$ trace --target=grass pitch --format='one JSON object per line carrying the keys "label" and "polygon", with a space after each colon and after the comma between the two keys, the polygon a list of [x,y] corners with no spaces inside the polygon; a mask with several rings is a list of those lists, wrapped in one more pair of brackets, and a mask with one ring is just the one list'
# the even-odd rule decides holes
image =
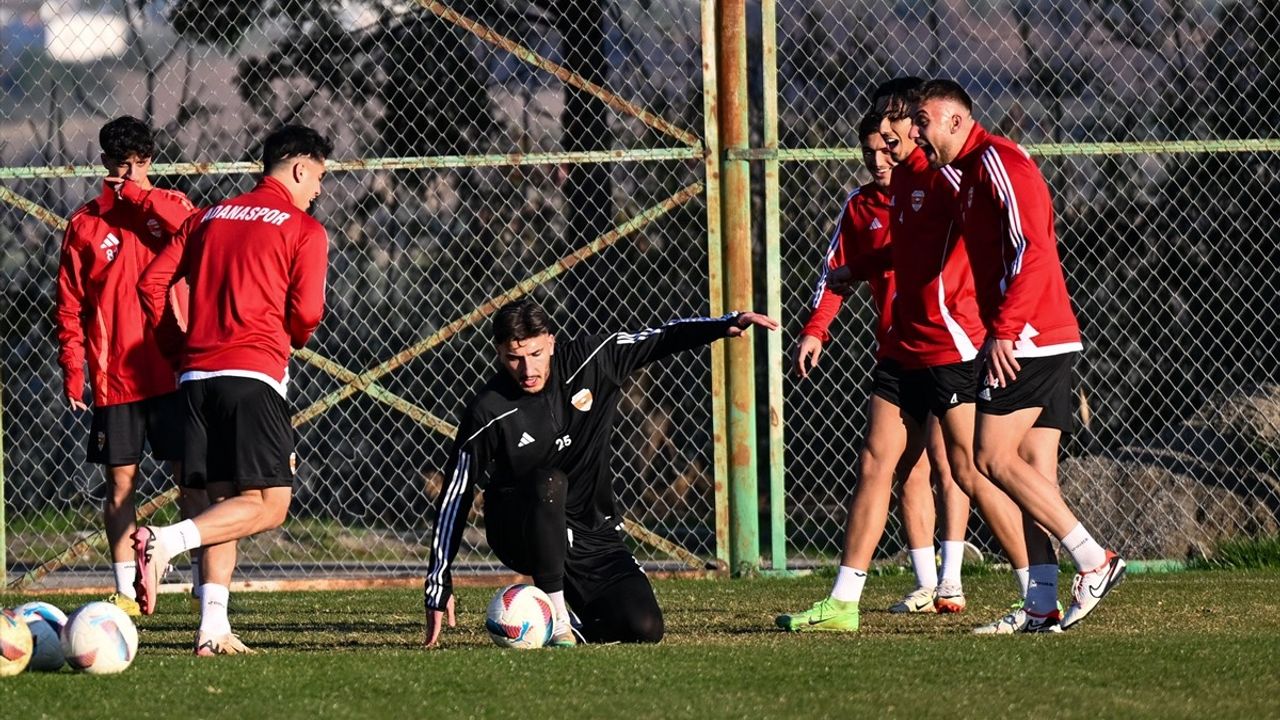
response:
{"label": "grass pitch", "polygon": [[[243,593],[233,597],[232,625],[262,655],[201,659],[189,656],[196,620],[182,597],[164,596],[158,614],[140,621],[141,654],[126,674],[98,677],[62,672],[0,679],[0,705],[11,718],[69,718],[564,717],[599,718],[840,717],[1193,718],[1280,718],[1280,570],[1209,571],[1129,577],[1087,622],[1062,636],[973,637],[969,627],[997,616],[1013,597],[1008,575],[979,574],[966,580],[970,611],[960,616],[894,616],[882,611],[911,585],[908,577],[872,578],[863,601],[863,631],[857,635],[788,635],[772,628],[774,614],[804,608],[827,592],[831,580],[821,577],[732,581],[659,581],[655,586],[667,616],[668,639],[654,647],[605,646],[524,652],[498,650],[482,631],[482,616],[492,589],[459,589],[459,627],[446,629],[443,650],[421,649],[421,594],[415,590],[299,593]],[[71,610],[85,597],[43,597]],[[30,598],[0,597],[7,606]]]}

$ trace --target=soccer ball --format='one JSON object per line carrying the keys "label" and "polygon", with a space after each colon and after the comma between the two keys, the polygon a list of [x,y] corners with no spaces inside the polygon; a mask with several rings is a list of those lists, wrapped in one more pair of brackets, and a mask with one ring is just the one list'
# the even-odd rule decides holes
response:
{"label": "soccer ball", "polygon": [[503,588],[496,593],[488,607],[485,628],[494,643],[503,648],[530,649],[543,647],[550,641],[554,628],[554,615],[552,603],[546,593],[531,585],[515,584]]}
{"label": "soccer ball", "polygon": [[105,674],[118,673],[128,668],[136,654],[138,640],[136,628],[124,611],[112,604],[100,601],[86,604],[71,614],[62,632],[62,649],[68,663],[75,669],[92,674]]}
{"label": "soccer ball", "polygon": [[31,660],[33,641],[32,635],[26,623],[13,610],[5,609],[0,613],[0,676],[10,676],[19,674],[25,669]]}
{"label": "soccer ball", "polygon": [[33,637],[32,657],[27,669],[36,671],[51,672],[60,670],[65,663],[65,657],[61,645],[60,636],[67,619],[66,615],[57,607],[45,602],[30,602],[16,608],[15,612],[27,623]]}

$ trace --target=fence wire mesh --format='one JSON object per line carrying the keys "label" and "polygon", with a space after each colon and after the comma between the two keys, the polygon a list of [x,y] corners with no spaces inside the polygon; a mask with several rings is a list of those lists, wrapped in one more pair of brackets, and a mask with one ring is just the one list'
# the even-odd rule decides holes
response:
{"label": "fence wire mesh", "polygon": [[[1280,98],[1280,15],[1274,4],[1258,2],[1052,2],[1037,0],[820,2],[778,4],[780,140],[783,148],[857,148],[856,126],[871,87],[893,75],[948,76],[967,86],[983,124],[1026,145],[1039,162],[1054,195],[1060,250],[1087,347],[1077,368],[1078,432],[1065,446],[1059,480],[1087,525],[1131,557],[1180,558],[1203,553],[1225,538],[1275,535],[1280,512],[1280,373],[1277,369],[1277,245],[1271,228],[1280,216],[1275,104]],[[788,383],[786,392],[789,541],[798,561],[828,557],[839,547],[865,415],[872,310],[864,295],[843,310],[817,380]],[[843,198],[867,177],[856,162],[811,161],[782,164],[783,281],[789,329],[797,333]],[[1259,152],[1203,152],[1241,138],[1260,138]],[[901,525],[894,517],[886,553],[902,548]],[[1176,151],[1183,140],[1201,152]],[[980,531],[984,549],[995,549]]]}
{"label": "fence wire mesh", "polygon": [[[10,571],[27,571],[100,527],[101,471],[83,462],[87,423],[64,409],[51,318],[61,219],[98,192],[96,130],[110,117],[132,113],[160,129],[158,162],[180,164],[156,180],[206,205],[249,188],[257,140],[282,121],[311,123],[336,139],[338,163],[315,213],[330,231],[329,313],[313,345],[291,364],[302,460],[291,521],[246,545],[242,568],[265,575],[406,571],[422,564],[451,426],[465,398],[491,367],[482,323],[454,325],[501,291],[523,285],[548,302],[565,335],[635,327],[708,310],[707,235],[702,189],[702,8],[688,0],[570,0],[558,3],[395,1],[12,0],[0,6],[0,241],[5,282],[2,320],[6,505]],[[1269,2],[1100,2],[900,0],[786,2],[776,8],[780,147],[812,149],[814,159],[781,164],[783,298],[788,345],[793,342],[841,201],[861,179],[855,130],[869,87],[898,73],[954,77],[974,95],[983,124],[1031,147],[1054,191],[1061,248],[1088,347],[1077,369],[1081,428],[1065,447],[1060,480],[1088,525],[1133,557],[1184,557],[1227,537],[1276,534],[1280,507],[1280,392],[1277,388],[1276,222],[1280,147],[1280,15]],[[715,554],[709,357],[641,374],[627,394],[617,442],[618,492],[632,519],[705,559]],[[846,305],[816,379],[785,383],[788,549],[801,563],[828,558],[838,549],[862,431],[872,312],[862,297]],[[749,49],[751,106],[763,108],[757,29]],[[464,542],[464,564],[492,560],[475,526]],[[169,484],[148,460],[140,495],[153,497]],[[1262,138],[1250,152],[1204,152],[1244,138]],[[74,565],[102,567],[105,548],[97,541]],[[557,262],[603,236],[572,269]]]}
{"label": "fence wire mesh", "polygon": [[[244,162],[254,160],[263,134],[286,121],[308,124],[331,136],[338,163],[313,211],[331,234],[326,318],[309,348],[291,362],[291,403],[297,412],[300,463],[290,519],[283,528],[242,544],[242,571],[280,577],[349,571],[389,574],[423,565],[452,427],[465,401],[494,368],[481,306],[506,290],[530,291],[545,302],[566,336],[637,328],[708,311],[705,207],[701,194],[701,60],[699,8],[681,3],[525,3],[340,1],[204,3],[197,0],[10,2],[0,8],[0,165],[9,169],[2,186],[29,210],[7,203],[0,212],[6,287],[2,321],[9,570],[20,575],[101,527],[102,472],[84,462],[88,421],[65,408],[51,320],[62,220],[99,192],[97,129],[109,118],[130,113],[159,128],[157,163],[221,163],[154,177],[204,206],[253,187]],[[704,353],[641,373],[625,396],[616,441],[619,496],[631,520],[703,558],[714,554],[709,357]],[[465,565],[492,561],[481,530],[470,530],[458,561]],[[146,460],[140,496],[151,497],[170,485],[162,470]],[[99,539],[71,565],[102,567],[108,561]],[[670,560],[642,544],[641,558]]]}

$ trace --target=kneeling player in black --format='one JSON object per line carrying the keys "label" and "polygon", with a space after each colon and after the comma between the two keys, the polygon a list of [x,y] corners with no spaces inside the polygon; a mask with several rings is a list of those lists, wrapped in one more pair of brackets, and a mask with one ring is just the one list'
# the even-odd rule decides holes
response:
{"label": "kneeling player in black", "polygon": [[677,320],[658,328],[577,339],[557,344],[548,315],[537,303],[525,298],[507,305],[496,314],[491,328],[500,369],[467,405],[441,490],[428,574],[425,582],[426,646],[435,646],[446,614],[451,627],[455,621],[450,569],[471,507],[474,487],[483,487],[487,540],[501,562],[530,577],[551,597],[556,613],[553,645],[576,645],[569,621],[570,605],[579,617],[583,637],[592,642],[659,642],[664,630],[662,614],[647,578],[623,542],[621,517],[612,488],[610,437],[624,380],[633,372],[648,363],[728,337],[736,337],[754,325],[776,330],[776,321],[756,313],[734,313],[724,317]]}

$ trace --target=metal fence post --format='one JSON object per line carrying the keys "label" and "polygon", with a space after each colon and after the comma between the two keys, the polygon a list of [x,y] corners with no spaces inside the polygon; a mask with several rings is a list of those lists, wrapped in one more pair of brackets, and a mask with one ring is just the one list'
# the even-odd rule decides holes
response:
{"label": "metal fence post", "polygon": [[[776,0],[763,0],[761,5],[763,92],[763,147],[767,154],[764,165],[765,256],[766,309],[769,315],[783,324],[782,309],[780,226],[780,168],[776,153],[778,146],[777,47]],[[786,570],[786,509],[783,376],[786,367],[783,347],[784,337],[782,332],[769,333],[767,340],[767,357],[769,444],[769,487],[771,566],[774,571]]]}
{"label": "metal fence post", "polygon": [[[717,83],[716,0],[703,0],[701,6],[702,64],[704,106],[705,190],[706,203],[709,311],[712,317],[724,314],[724,288],[721,220],[720,147],[718,126]],[[722,342],[711,345],[711,378],[715,544],[716,560],[726,568],[730,566],[729,478],[726,427],[725,346]]]}
{"label": "metal fence post", "polygon": [[[721,178],[726,292],[729,308],[748,311],[753,305],[752,261],[750,223],[750,174],[748,160],[729,159],[734,151],[747,151],[750,140],[748,107],[745,8],[744,0],[728,0],[717,4],[718,107],[720,138],[724,155]],[[754,573],[759,567],[759,534],[754,371],[754,332],[728,342],[727,380],[728,396],[728,440],[731,488],[731,569],[735,574]]]}

